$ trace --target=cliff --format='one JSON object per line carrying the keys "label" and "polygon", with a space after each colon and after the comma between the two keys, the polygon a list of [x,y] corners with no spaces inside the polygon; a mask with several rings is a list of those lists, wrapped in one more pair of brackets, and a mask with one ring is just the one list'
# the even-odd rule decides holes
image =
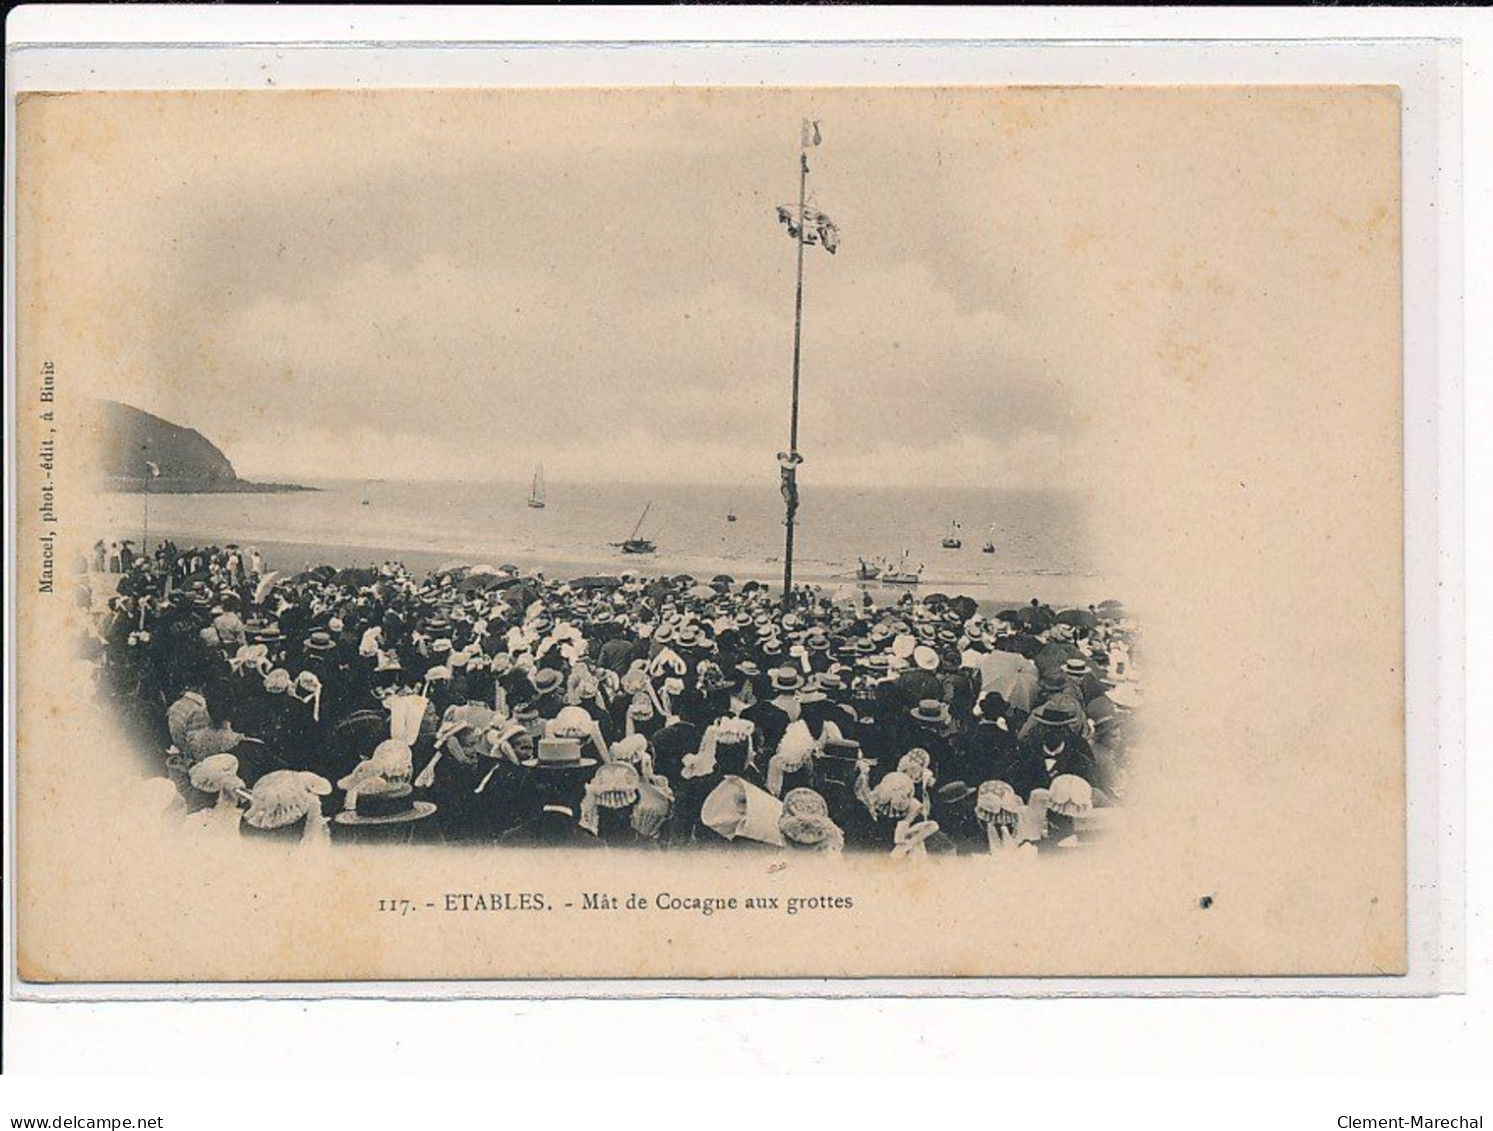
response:
{"label": "cliff", "polygon": [[106,484],[114,490],[139,491],[149,462],[159,468],[159,475],[151,480],[150,491],[161,493],[266,493],[311,490],[294,484],[256,483],[240,479],[226,455],[199,433],[120,402],[100,401],[98,407],[99,464]]}

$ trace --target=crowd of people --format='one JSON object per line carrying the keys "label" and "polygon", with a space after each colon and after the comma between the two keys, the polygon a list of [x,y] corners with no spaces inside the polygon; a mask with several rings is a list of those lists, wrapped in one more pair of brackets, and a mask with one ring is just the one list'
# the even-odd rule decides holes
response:
{"label": "crowd of people", "polygon": [[371,568],[267,572],[257,551],[232,546],[179,548],[167,541],[110,572],[117,559],[80,563],[79,601],[92,614],[85,649],[99,696],[122,721],[166,810],[201,835],[317,843],[388,841],[677,851],[693,847],[807,853],[868,852],[900,857],[1025,854],[1088,843],[1112,823],[1133,771],[1131,744],[1140,689],[1133,663],[1137,629],[1117,603],[1057,611],[1040,602],[986,616],[969,597],[906,593],[881,605],[866,591],[796,590],[789,603],[760,583],[727,578],[600,576],[558,581],[508,568],[453,565],[421,578],[394,562]]}

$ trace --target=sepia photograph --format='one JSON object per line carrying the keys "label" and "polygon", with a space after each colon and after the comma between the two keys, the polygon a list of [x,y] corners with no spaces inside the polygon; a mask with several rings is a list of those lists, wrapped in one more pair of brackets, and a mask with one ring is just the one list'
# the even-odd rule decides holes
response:
{"label": "sepia photograph", "polygon": [[[427,153],[365,153],[285,197],[214,209],[215,185],[177,193],[195,231],[158,309],[192,309],[191,321],[140,347],[154,382],[97,405],[108,515],[82,569],[103,693],[157,780],[170,780],[193,825],[250,836],[642,848],[1009,854],[1096,839],[1125,796],[1131,720],[1142,693],[1130,660],[1137,627],[1096,566],[1073,442],[1082,391],[1029,317],[1025,264],[1011,242],[951,225],[984,163],[935,136],[888,155],[885,130],[771,116],[738,127],[732,115],[633,101],[615,160],[598,163],[592,141],[521,107],[488,130],[421,128]],[[235,376],[203,399],[193,378],[206,369]],[[876,164],[891,157],[903,176],[892,193]]]}
{"label": "sepia photograph", "polygon": [[34,983],[409,979],[1391,974],[1405,971],[1398,90],[1368,86],[206,91],[22,94],[17,110],[20,487],[19,975]]}

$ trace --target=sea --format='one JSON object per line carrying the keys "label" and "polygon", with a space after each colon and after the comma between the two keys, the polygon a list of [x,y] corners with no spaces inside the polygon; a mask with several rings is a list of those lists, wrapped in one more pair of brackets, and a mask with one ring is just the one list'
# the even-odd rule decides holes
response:
{"label": "sea", "polygon": [[[105,538],[172,538],[178,545],[235,543],[259,548],[269,568],[297,571],[313,564],[364,565],[396,560],[420,572],[453,564],[513,565],[559,579],[598,573],[690,574],[705,579],[721,574],[781,585],[785,527],[782,495],[768,487],[739,492],[718,486],[549,483],[543,510],[527,506],[528,484],[381,480],[308,481],[313,491],[273,494],[160,494],[150,497],[148,533],[140,494],[109,495]],[[803,486],[795,540],[795,581],[837,588],[855,584],[859,557],[924,568],[918,592],[965,593],[985,602],[1019,604],[1033,597],[1059,604],[1084,605],[1114,598],[1094,560],[1088,498],[1069,491]],[[654,555],[625,555],[612,545],[630,536],[647,507],[638,536],[657,543]],[[964,542],[961,549],[942,549],[941,540],[953,532]],[[898,595],[893,587],[871,586],[877,601]],[[981,552],[988,539],[995,552]]]}

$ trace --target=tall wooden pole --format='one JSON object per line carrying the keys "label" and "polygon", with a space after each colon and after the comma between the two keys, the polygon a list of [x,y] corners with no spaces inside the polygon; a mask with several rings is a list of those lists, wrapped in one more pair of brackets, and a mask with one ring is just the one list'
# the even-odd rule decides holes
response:
{"label": "tall wooden pole", "polygon": [[143,509],[141,558],[148,556],[149,538],[148,534],[149,524],[149,505],[151,472],[148,462],[144,470],[142,491]]}
{"label": "tall wooden pole", "polygon": [[792,601],[794,537],[798,501],[796,479],[798,459],[801,335],[803,300],[803,278],[807,164],[806,152],[801,143],[800,162],[800,188],[797,221],[797,274],[792,373],[792,387],[789,463],[783,470],[786,503],[783,608],[790,608]]}

